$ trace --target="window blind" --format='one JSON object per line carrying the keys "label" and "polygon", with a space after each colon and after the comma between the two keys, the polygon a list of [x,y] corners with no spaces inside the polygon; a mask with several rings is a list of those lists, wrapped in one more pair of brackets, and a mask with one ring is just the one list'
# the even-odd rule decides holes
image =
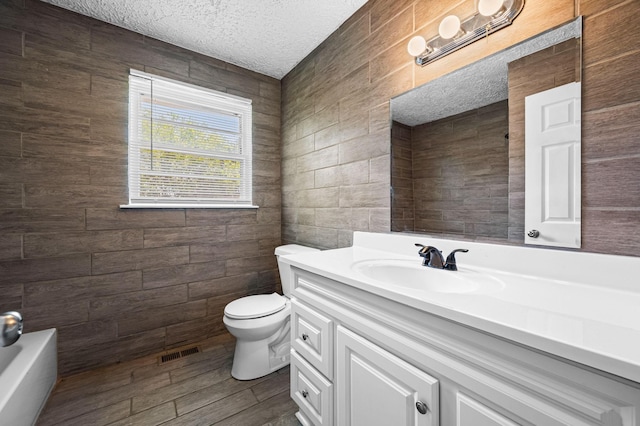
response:
{"label": "window blind", "polygon": [[137,71],[131,70],[129,81],[129,206],[170,207],[201,206],[252,206],[252,155],[251,134],[252,112],[250,100]]}

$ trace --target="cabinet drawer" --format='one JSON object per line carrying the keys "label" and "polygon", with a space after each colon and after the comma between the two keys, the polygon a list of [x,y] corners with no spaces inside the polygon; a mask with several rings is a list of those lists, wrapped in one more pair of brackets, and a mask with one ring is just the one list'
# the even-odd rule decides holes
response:
{"label": "cabinet drawer", "polygon": [[319,373],[294,350],[291,350],[291,369],[290,373],[291,381],[291,397],[297,404],[307,419],[317,426],[326,425],[331,425],[333,422],[333,385]]}
{"label": "cabinet drawer", "polygon": [[292,303],[291,325],[292,347],[308,361],[313,366],[330,380],[333,380],[333,321],[321,313],[294,299]]}
{"label": "cabinet drawer", "polygon": [[313,424],[306,416],[303,412],[299,410],[295,415],[299,423],[303,426],[313,426]]}
{"label": "cabinet drawer", "polygon": [[458,392],[456,396],[456,414],[457,424],[461,426],[485,425],[488,426],[519,426],[504,416],[479,402],[463,394]]}

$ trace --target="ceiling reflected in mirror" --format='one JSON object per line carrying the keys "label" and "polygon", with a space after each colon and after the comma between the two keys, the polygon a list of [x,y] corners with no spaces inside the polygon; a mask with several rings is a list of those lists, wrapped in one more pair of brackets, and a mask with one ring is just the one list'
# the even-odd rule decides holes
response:
{"label": "ceiling reflected in mirror", "polygon": [[413,126],[451,116],[507,99],[508,95],[508,63],[528,55],[572,38],[580,37],[582,32],[582,20],[578,19],[568,24],[541,34],[439,78],[391,99],[391,119],[408,126]]}

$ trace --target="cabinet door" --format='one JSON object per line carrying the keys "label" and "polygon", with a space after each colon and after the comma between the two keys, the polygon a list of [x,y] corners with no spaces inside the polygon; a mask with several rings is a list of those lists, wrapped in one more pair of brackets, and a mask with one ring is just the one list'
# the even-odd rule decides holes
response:
{"label": "cabinet door", "polygon": [[341,326],[337,326],[337,424],[342,426],[403,425],[437,426],[439,422],[439,403],[438,380],[360,336]]}

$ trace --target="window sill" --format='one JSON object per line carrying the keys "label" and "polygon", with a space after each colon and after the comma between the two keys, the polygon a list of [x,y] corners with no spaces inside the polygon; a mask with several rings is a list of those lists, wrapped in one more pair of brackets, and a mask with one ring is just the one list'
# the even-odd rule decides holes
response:
{"label": "window sill", "polygon": [[258,209],[260,206],[252,205],[221,204],[159,204],[128,204],[118,206],[122,209]]}

